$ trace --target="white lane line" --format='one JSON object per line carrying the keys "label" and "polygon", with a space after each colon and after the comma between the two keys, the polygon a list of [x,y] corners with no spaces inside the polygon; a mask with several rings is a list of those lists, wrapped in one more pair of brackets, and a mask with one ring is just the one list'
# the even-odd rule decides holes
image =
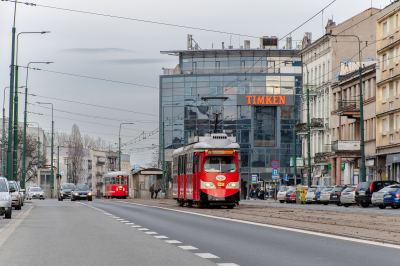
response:
{"label": "white lane line", "polygon": [[128,223],[130,221],[123,220],[119,222],[123,223]]}
{"label": "white lane line", "polygon": [[142,226],[136,225],[131,226],[134,228],[140,228]]}
{"label": "white lane line", "polygon": [[175,240],[165,240],[165,242],[172,244],[181,244],[182,242]]}
{"label": "white lane line", "polygon": [[219,258],[219,257],[214,255],[210,253],[194,253],[197,255],[201,257],[202,258],[210,259],[215,258]]}
{"label": "white lane line", "polygon": [[133,225],[135,223],[125,223],[128,225]]}
{"label": "white lane line", "polygon": [[144,228],[140,228],[137,230],[146,231],[150,229]]}
{"label": "white lane line", "polygon": [[122,221],[126,219],[118,218],[120,219],[115,219],[118,221]]}
{"label": "white lane line", "polygon": [[326,233],[322,233],[304,230],[305,229],[298,229],[279,226],[259,223],[255,222],[246,221],[235,219],[220,217],[187,211],[171,209],[163,207],[153,206],[135,203],[129,203],[135,205],[154,208],[162,209],[177,212],[195,215],[210,218],[221,220],[234,222],[246,224],[253,225],[275,229],[283,230],[300,233],[318,236],[335,239],[346,241],[359,243],[372,245],[389,248],[400,249],[400,245],[390,244],[373,241],[341,236],[333,235]]}
{"label": "white lane line", "polygon": [[191,246],[178,246],[178,247],[183,249],[186,250],[197,250],[198,248]]}
{"label": "white lane line", "polygon": [[121,217],[113,216],[112,216],[110,217],[116,219],[120,218]]}
{"label": "white lane line", "polygon": [[217,263],[217,265],[222,266],[240,266],[238,264],[232,263]]}
{"label": "white lane line", "polygon": [[157,234],[159,233],[153,232],[145,232],[146,234],[153,235]]}
{"label": "white lane line", "polygon": [[158,235],[159,236],[153,236],[156,238],[161,239],[165,239],[170,238],[166,236],[162,236]]}

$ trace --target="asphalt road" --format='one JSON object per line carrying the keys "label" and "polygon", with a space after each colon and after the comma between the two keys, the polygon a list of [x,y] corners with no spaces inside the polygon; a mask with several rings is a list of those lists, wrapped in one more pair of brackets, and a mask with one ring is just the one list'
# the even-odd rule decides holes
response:
{"label": "asphalt road", "polygon": [[334,204],[322,205],[324,204],[303,204],[281,203],[279,201],[269,200],[241,200],[240,204],[259,206],[284,207],[283,208],[306,209],[332,211],[351,213],[356,213],[377,215],[400,216],[400,209],[392,209],[390,206],[385,209],[379,209],[378,207],[371,205],[369,207],[365,208],[355,205],[347,207],[342,206],[338,206]]}
{"label": "asphalt road", "polygon": [[[138,231],[151,232],[151,235],[164,237],[168,240],[174,240],[171,245],[180,247],[190,253],[208,253],[215,257],[210,260],[216,263],[234,263],[230,265],[305,265],[309,266],[316,265],[354,265],[379,265],[383,263],[396,265],[399,246],[383,246],[379,243],[372,243],[367,241],[347,239],[343,240],[334,236],[324,236],[323,234],[302,232],[294,230],[281,229],[249,223],[192,214],[188,208],[182,208],[182,213],[166,209],[113,201],[105,201],[99,200],[86,204],[107,212],[104,216],[115,216],[135,224]],[[214,210],[218,212],[227,210]]]}

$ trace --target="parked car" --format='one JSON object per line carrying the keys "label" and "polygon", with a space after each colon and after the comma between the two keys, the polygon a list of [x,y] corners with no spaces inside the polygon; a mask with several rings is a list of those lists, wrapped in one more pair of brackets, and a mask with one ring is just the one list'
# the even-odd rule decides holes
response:
{"label": "parked car", "polygon": [[62,184],[59,191],[58,192],[58,201],[63,201],[63,199],[70,198],[71,198],[71,194],[74,189],[75,189],[75,185],[72,183],[66,183]]}
{"label": "parked car", "polygon": [[343,190],[340,197],[340,202],[344,207],[348,207],[351,205],[352,205],[356,204],[355,197],[355,190],[357,186],[349,186]]}
{"label": "parked car", "polygon": [[289,199],[290,203],[296,203],[296,189],[294,192],[293,190],[290,194],[290,195]]}
{"label": "parked car", "polygon": [[20,210],[22,205],[22,201],[21,196],[19,184],[15,181],[9,181],[9,186],[12,199],[12,205],[15,209],[16,210]]}
{"label": "parked car", "polygon": [[395,181],[369,181],[367,182],[363,182],[359,183],[355,192],[355,198],[356,202],[360,204],[364,208],[368,207],[371,203],[371,199],[373,192],[376,192],[385,187],[390,185],[397,184],[399,183]]}
{"label": "parked car", "polygon": [[317,186],[311,186],[308,190],[305,196],[305,203],[307,204],[311,203],[315,203],[316,201],[316,197],[315,192],[317,188]]}
{"label": "parked car", "polygon": [[[395,185],[397,186],[391,186],[387,191],[384,196],[384,205],[382,206],[390,206],[394,209],[398,209],[400,205],[400,185]],[[385,207],[379,207],[382,209]]]}
{"label": "parked car", "polygon": [[71,201],[79,200],[83,199],[84,200],[92,201],[92,194],[90,189],[89,186],[85,185],[77,185],[71,195]]}
{"label": "parked car", "polygon": [[347,187],[347,185],[336,185],[338,186],[334,186],[333,190],[331,192],[329,203],[332,203],[338,205],[336,206],[341,206],[340,198],[342,193]]}
{"label": "parked car", "polygon": [[320,203],[320,199],[321,191],[327,187],[328,186],[318,186],[314,193],[315,193],[315,199],[316,203]]}
{"label": "parked car", "polygon": [[290,203],[291,202],[290,199],[290,195],[294,192],[295,194],[296,188],[297,187],[289,187],[287,191],[286,190],[286,194],[284,200],[286,203]]}
{"label": "parked car", "polygon": [[5,215],[6,220],[7,219],[11,219],[12,213],[12,198],[10,194],[10,190],[8,182],[6,178],[2,177],[0,177],[0,215]]}
{"label": "parked car", "polygon": [[373,193],[371,199],[371,201],[372,205],[377,206],[382,209],[386,208],[383,201],[384,201],[384,196],[389,189],[390,188],[393,186],[397,186],[395,185],[392,185],[385,187],[376,192]]}
{"label": "parked car", "polygon": [[45,192],[39,187],[31,187],[28,191],[27,195],[28,199],[32,200],[32,198],[37,198],[41,200],[44,200],[45,198]]}
{"label": "parked car", "polygon": [[325,205],[328,205],[329,203],[330,198],[331,194],[332,191],[334,187],[332,186],[328,186],[322,190],[320,194],[320,198],[319,201]]}
{"label": "parked car", "polygon": [[278,191],[277,195],[277,199],[278,199],[280,203],[284,203],[285,201],[285,199],[286,193],[289,188],[287,187],[283,187]]}
{"label": "parked car", "polygon": [[25,191],[27,190],[21,188],[20,182],[19,181],[17,182],[20,188],[20,193],[22,201],[21,206],[24,206],[25,195]]}

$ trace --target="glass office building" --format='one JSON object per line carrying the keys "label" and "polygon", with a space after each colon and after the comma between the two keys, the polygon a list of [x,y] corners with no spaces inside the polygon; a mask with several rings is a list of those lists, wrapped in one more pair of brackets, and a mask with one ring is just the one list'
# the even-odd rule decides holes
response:
{"label": "glass office building", "polygon": [[[301,59],[296,50],[276,49],[214,49],[210,50],[190,50],[164,51],[160,53],[178,56],[178,64],[175,68],[163,69],[164,73],[159,79],[160,93],[160,154],[162,150],[162,129],[164,120],[165,140],[165,149],[169,150],[178,148],[188,143],[189,138],[196,136],[201,136],[214,130],[215,118],[212,112],[221,112],[218,125],[218,132],[223,132],[235,136],[241,147],[241,172],[242,184],[251,181],[251,175],[257,174],[262,180],[270,181],[272,174],[271,161],[276,160],[280,162],[279,172],[282,178],[286,173],[293,183],[293,169],[290,165],[290,160],[294,152],[293,136],[294,132],[294,108],[296,108],[296,122],[300,122],[299,117],[300,97],[302,80],[301,69]],[[221,96],[228,97],[221,108],[222,100],[212,100],[207,103],[202,100],[203,96]],[[301,143],[296,138],[297,156],[301,158]],[[298,184],[301,178],[298,174]]]}

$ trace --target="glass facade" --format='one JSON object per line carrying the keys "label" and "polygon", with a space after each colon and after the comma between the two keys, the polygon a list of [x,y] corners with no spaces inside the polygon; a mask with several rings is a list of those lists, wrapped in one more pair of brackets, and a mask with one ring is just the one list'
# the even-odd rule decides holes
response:
{"label": "glass facade", "polygon": [[[289,158],[293,156],[293,136],[294,132],[293,117],[293,108],[296,107],[296,122],[300,122],[299,115],[300,98],[302,78],[301,73],[301,59],[294,50],[223,50],[179,51],[167,52],[179,55],[179,64],[170,75],[160,75],[160,129],[164,120],[165,140],[165,149],[175,149],[183,146],[188,143],[189,138],[195,136],[202,136],[213,131],[215,122],[214,112],[221,111],[221,100],[209,100],[209,105],[200,98],[204,96],[225,96],[230,98],[224,102],[218,125],[218,132],[223,132],[235,136],[241,147],[242,179],[246,180],[253,173],[271,173],[271,160],[280,160],[280,174],[293,173]],[[292,98],[292,103],[280,105],[254,104],[238,104],[238,98],[247,96],[251,98],[255,95],[282,95]],[[301,156],[301,144],[298,136],[296,140],[298,158]],[[162,137],[160,133],[160,146],[162,150]]]}

